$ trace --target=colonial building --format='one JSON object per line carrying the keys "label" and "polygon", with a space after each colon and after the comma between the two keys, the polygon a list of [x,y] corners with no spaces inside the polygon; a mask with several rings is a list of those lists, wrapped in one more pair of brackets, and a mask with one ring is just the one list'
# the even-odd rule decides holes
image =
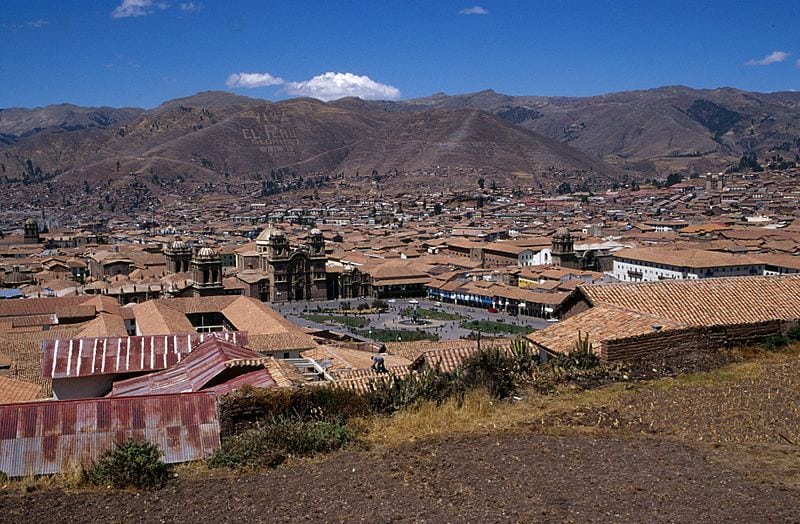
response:
{"label": "colonial building", "polygon": [[573,238],[570,232],[565,226],[556,230],[553,236],[551,251],[551,261],[553,265],[571,269],[577,269],[587,271],[601,271],[605,270],[603,261],[609,258],[607,250],[601,250],[595,249],[590,246],[584,246],[583,249],[576,249]]}
{"label": "colonial building", "polygon": [[754,257],[745,255],[736,255],[720,252],[697,249],[683,249],[647,247],[621,250],[614,254],[613,267],[613,276],[622,281],[649,281],[699,279],[717,277],[747,276],[762,275],[766,271],[764,262]]}
{"label": "colonial building", "polygon": [[266,302],[278,302],[316,300],[325,300],[327,296],[325,243],[322,233],[317,229],[311,229],[305,243],[294,247],[290,245],[285,233],[278,226],[270,225],[256,238],[256,251],[240,254],[237,263],[240,272],[237,277],[245,286],[245,293]]}

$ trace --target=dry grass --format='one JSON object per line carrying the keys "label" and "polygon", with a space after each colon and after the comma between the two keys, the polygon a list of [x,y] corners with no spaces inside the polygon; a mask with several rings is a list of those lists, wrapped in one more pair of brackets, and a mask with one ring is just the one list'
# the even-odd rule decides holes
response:
{"label": "dry grass", "polygon": [[565,389],[546,395],[530,391],[517,401],[495,401],[484,391],[470,392],[461,406],[452,400],[440,406],[428,404],[387,417],[376,418],[366,424],[368,444],[379,449],[449,434],[510,430],[533,425],[540,431],[557,434],[585,433],[642,436],[672,440],[702,448],[710,459],[754,478],[800,489],[800,348],[796,345],[779,352],[740,350],[746,360],[711,371],[644,382],[617,383],[593,390],[581,391]]}
{"label": "dry grass", "polygon": [[800,361],[798,349],[794,347],[782,352],[761,354],[748,361],[729,365],[714,371],[659,380],[639,385],[593,410],[573,410],[555,418],[555,423],[626,429],[630,431],[670,435],[684,440],[718,443],[764,445],[793,443],[800,444]]}
{"label": "dry grass", "polygon": [[83,489],[89,487],[88,476],[85,467],[74,462],[70,467],[59,473],[51,475],[37,475],[29,474],[24,477],[5,479],[0,486],[0,493],[28,493],[41,490],[50,489],[60,489],[64,490]]}
{"label": "dry grass", "polygon": [[499,401],[493,399],[486,390],[470,391],[460,406],[454,399],[440,405],[425,403],[414,409],[405,410],[387,417],[377,417],[366,424],[367,435],[365,439],[367,444],[392,447],[421,439],[455,433],[469,433],[513,429],[546,419],[552,414],[575,408],[600,405],[623,392],[627,384],[613,384],[602,388],[586,391],[563,390],[549,395],[542,395],[533,391],[526,391],[516,398],[521,400]]}

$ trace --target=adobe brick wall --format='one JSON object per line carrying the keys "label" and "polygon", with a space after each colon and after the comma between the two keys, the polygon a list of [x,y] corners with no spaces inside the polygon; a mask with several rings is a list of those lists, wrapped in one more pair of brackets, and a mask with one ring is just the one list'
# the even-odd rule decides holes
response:
{"label": "adobe brick wall", "polygon": [[798,323],[775,320],[759,323],[711,326],[713,327],[694,327],[677,330],[660,331],[632,337],[602,342],[600,346],[600,357],[604,362],[625,361],[656,357],[661,358],[679,357],[684,358],[693,353],[707,352],[737,345],[753,343],[770,336],[780,335]]}

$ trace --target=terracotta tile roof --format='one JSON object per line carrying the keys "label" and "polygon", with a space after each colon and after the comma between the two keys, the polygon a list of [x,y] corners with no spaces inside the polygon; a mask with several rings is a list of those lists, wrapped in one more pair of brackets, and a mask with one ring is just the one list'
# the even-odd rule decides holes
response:
{"label": "terracotta tile roof", "polygon": [[423,276],[421,277],[405,277],[389,278],[375,279],[372,286],[406,285],[427,284],[431,281],[430,277]]}
{"label": "terracotta tile roof", "polygon": [[134,306],[137,327],[142,334],[163,334],[192,332],[194,329],[186,314],[219,312],[239,331],[247,331],[249,335],[249,347],[256,351],[267,352],[303,349],[311,348],[316,346],[313,338],[304,332],[302,328],[291,323],[267,305],[255,299],[239,296],[218,296],[214,297],[164,299],[148,301]]}
{"label": "terracotta tile roof", "polygon": [[386,343],[387,353],[405,358],[410,361],[414,361],[422,354],[430,351],[446,349],[466,348],[477,349],[477,343],[475,340],[461,339],[453,339],[455,340],[433,341],[393,342]]}
{"label": "terracotta tile roof", "polygon": [[671,247],[658,248],[653,247],[618,250],[614,254],[615,259],[621,258],[652,263],[697,269],[704,268],[749,265],[756,265],[760,263],[758,258],[745,255],[734,255],[726,253],[699,249],[675,249]]}
{"label": "terracotta tile roof", "polygon": [[76,336],[80,338],[89,337],[114,336],[127,336],[127,331],[123,319],[121,316],[102,313],[93,320],[89,321],[86,325]]}
{"label": "terracotta tile roof", "polygon": [[264,366],[279,388],[280,387],[290,387],[305,382],[305,380],[294,365],[285,361],[270,357],[265,360]]}
{"label": "terracotta tile roof", "polygon": [[595,352],[599,351],[599,344],[605,341],[652,333],[658,325],[660,330],[664,331],[686,327],[684,324],[668,319],[615,306],[603,304],[592,308],[580,314],[561,321],[546,328],[527,335],[528,339],[552,352],[567,353],[574,349],[579,333],[583,336],[589,335],[589,342]]}
{"label": "terracotta tile roof", "polygon": [[[340,369],[333,374],[337,381],[349,380],[367,377],[379,377],[384,374],[377,372],[368,366],[367,368],[355,369]],[[393,366],[387,365],[387,370],[391,375],[402,376],[412,371],[409,363],[405,365]]]}
{"label": "terracotta tile roof", "polygon": [[796,270],[800,270],[800,256],[796,256],[785,254],[760,254],[756,256],[767,265]]}
{"label": "terracotta tile roof", "polygon": [[477,346],[475,347],[465,347],[427,351],[418,357],[412,364],[412,369],[418,370],[424,367],[432,369],[437,369],[443,372],[451,372],[460,367],[464,360],[477,352]]}
{"label": "terracotta tile roof", "polygon": [[54,314],[58,308],[68,308],[74,306],[78,306],[90,300],[93,297],[85,296],[72,296],[68,297],[34,298],[10,301],[0,301],[0,318],[7,317],[14,317],[36,315]]}
{"label": "terracotta tile roof", "polygon": [[61,319],[76,319],[74,318],[83,319],[93,317],[96,315],[97,311],[94,305],[75,305],[73,306],[61,306],[56,308],[55,311],[56,316]]}
{"label": "terracotta tile roof", "polygon": [[[438,369],[444,372],[451,372],[457,370],[465,360],[474,354],[478,351],[477,341],[473,347],[466,346],[431,350],[422,354],[412,362],[411,367],[414,371],[423,368]],[[510,352],[510,347],[508,339],[485,339],[481,341],[481,347],[485,349],[496,348],[504,352]]]}
{"label": "terracotta tile roof", "polygon": [[0,376],[0,403],[8,403],[25,402],[42,398],[41,391],[41,385],[36,383],[28,382]]}
{"label": "terracotta tile roof", "polygon": [[135,315],[137,328],[138,332],[144,335],[159,335],[177,333],[186,333],[193,332],[195,329],[184,313],[166,304],[166,301],[160,300],[152,300],[138,304],[133,307]]}
{"label": "terracotta tile roof", "polygon": [[35,326],[48,326],[57,324],[57,318],[55,314],[46,314],[44,315],[34,315],[18,317],[7,317],[6,320],[10,321],[11,327],[15,328]]}
{"label": "terracotta tile roof", "polygon": [[240,331],[247,331],[252,335],[291,333],[302,334],[302,330],[287,320],[267,305],[255,299],[244,297],[235,297],[235,299],[219,311]]}
{"label": "terracotta tile roof", "polygon": [[[370,351],[334,346],[320,346],[303,352],[302,357],[311,358],[319,362],[326,360],[332,364],[326,369],[330,372],[348,371],[352,370],[369,369],[373,363],[372,358],[376,353],[374,351]],[[385,353],[384,358],[386,367],[394,367],[408,365],[412,362],[401,356]]]}
{"label": "terracotta tile roof", "polygon": [[656,282],[626,283],[580,286],[579,291],[594,305],[608,304],[653,315],[689,325],[705,326],[763,322],[773,320],[800,320],[800,275],[778,276],[733,277],[690,280],[665,280]]}
{"label": "terracotta tile roof", "polygon": [[414,278],[429,278],[427,273],[429,267],[409,260],[393,259],[377,265],[371,264],[362,269],[376,280],[388,280]]}
{"label": "terracotta tile roof", "polygon": [[51,383],[49,378],[43,378],[41,373],[42,367],[42,341],[72,337],[83,328],[82,324],[68,326],[55,326],[48,331],[18,332],[8,332],[0,334],[0,353],[7,355],[13,360],[11,371],[13,378],[35,383],[41,385],[43,396],[50,396]]}
{"label": "terracotta tile roof", "polygon": [[[334,387],[340,387],[354,390],[362,393],[370,391],[381,381],[390,381],[407,375],[414,372],[406,367],[401,367],[397,368],[387,368],[388,373],[382,374],[374,373],[341,380],[336,380],[332,383],[326,385]],[[319,383],[323,385],[326,383]]]}
{"label": "terracotta tile roof", "polygon": [[313,337],[301,332],[294,333],[288,332],[283,333],[265,334],[250,335],[247,347],[256,351],[264,353],[269,353],[313,348],[316,344]]}

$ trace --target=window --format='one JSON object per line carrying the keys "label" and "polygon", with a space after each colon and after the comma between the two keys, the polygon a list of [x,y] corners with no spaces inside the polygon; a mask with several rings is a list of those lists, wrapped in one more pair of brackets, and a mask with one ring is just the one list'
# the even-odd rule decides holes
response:
{"label": "window", "polygon": [[288,352],[284,352],[283,355],[283,359],[289,359],[290,357],[290,353]]}

